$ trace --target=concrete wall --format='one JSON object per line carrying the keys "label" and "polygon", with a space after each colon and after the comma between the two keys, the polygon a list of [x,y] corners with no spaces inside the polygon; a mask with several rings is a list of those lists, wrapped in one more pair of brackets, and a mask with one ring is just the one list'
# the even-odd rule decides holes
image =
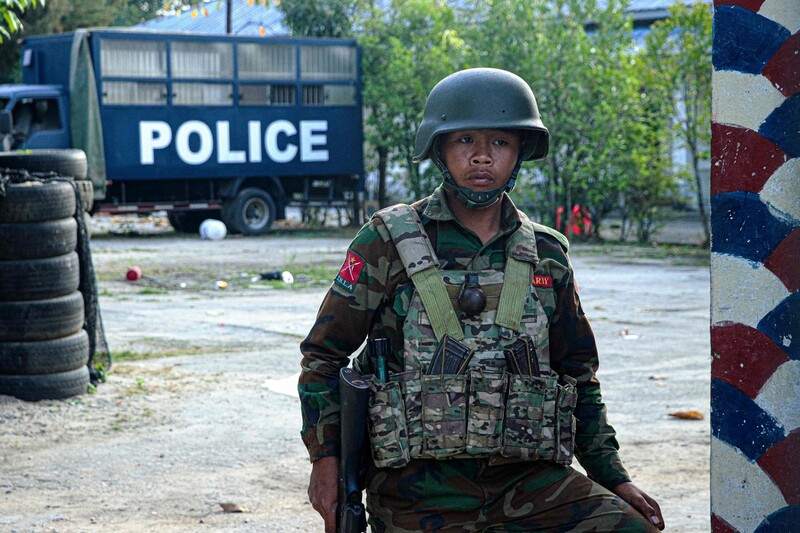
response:
{"label": "concrete wall", "polygon": [[712,525],[714,532],[800,531],[800,32],[800,0],[716,0],[714,26],[713,125],[711,195],[712,215],[711,301],[712,373],[711,400],[711,499]]}

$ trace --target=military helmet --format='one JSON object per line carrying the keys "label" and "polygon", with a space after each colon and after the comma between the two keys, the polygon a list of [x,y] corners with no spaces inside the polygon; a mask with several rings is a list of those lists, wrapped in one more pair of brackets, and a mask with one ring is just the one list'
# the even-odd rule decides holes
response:
{"label": "military helmet", "polygon": [[431,156],[436,137],[444,133],[472,129],[513,129],[530,131],[525,136],[525,143],[520,152],[520,161],[541,160],[548,154],[549,133],[542,123],[534,94],[526,82],[518,76],[510,72],[493,68],[474,68],[453,73],[442,80],[432,89],[427,99],[423,114],[423,119],[417,131],[413,161],[420,162]]}

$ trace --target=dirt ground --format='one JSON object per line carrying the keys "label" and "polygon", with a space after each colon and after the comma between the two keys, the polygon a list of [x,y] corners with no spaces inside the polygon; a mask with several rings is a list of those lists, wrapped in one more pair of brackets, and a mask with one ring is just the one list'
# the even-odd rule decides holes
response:
{"label": "dirt ground", "polygon": [[[253,532],[322,531],[321,521],[307,501],[306,490],[310,468],[299,434],[301,421],[295,389],[300,357],[297,345],[310,327],[329,280],[341,262],[348,237],[308,237],[285,231],[261,238],[230,237],[221,241],[202,241],[192,236],[175,236],[162,219],[122,220],[96,217],[92,249],[100,287],[101,309],[109,346],[118,357],[107,379],[95,392],[66,400],[29,403],[0,395],[0,532],[145,532]],[[636,482],[660,502],[670,532],[709,531],[709,272],[704,262],[653,250],[575,246],[571,254],[585,307],[595,329],[601,353],[600,378],[612,423],[618,431],[623,457]],[[275,269],[292,271],[296,282],[262,281],[258,273]],[[698,410],[706,416],[700,421],[672,418],[671,412]],[[136,264],[146,276],[137,282],[125,281],[126,270]],[[242,512],[224,512],[223,502]]]}

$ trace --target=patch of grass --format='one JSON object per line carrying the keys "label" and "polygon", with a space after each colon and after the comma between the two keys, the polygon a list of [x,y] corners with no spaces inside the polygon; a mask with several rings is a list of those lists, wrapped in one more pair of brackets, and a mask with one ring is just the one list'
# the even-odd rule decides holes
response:
{"label": "patch of grass", "polygon": [[122,365],[115,366],[111,373],[114,374],[129,376],[134,374],[148,376],[155,376],[164,379],[172,379],[172,373],[175,369],[175,366],[168,366],[160,368],[144,368],[132,365],[120,364]]}
{"label": "patch of grass", "polygon": [[333,280],[339,270],[339,266],[328,265],[324,264],[307,264],[300,267],[295,275],[307,276],[313,280],[322,280],[329,282]]}
{"label": "patch of grass", "polygon": [[95,272],[98,282],[120,281],[124,280],[124,274],[120,275],[119,273],[113,272],[102,272],[97,270]]}
{"label": "patch of grass", "polygon": [[138,294],[145,295],[159,295],[168,294],[168,291],[164,289],[152,288],[143,288],[139,290]]}
{"label": "patch of grass", "polygon": [[140,376],[136,378],[136,382],[135,386],[130,388],[129,392],[136,394],[143,394],[149,391],[146,388],[144,378]]}
{"label": "patch of grass", "polygon": [[[195,355],[207,353],[218,353],[222,351],[218,348],[213,349],[209,348],[204,349],[198,347],[182,348],[177,348],[160,351],[138,352],[127,350],[119,351],[112,353],[112,360],[116,363],[128,361],[147,360],[186,355]],[[119,372],[118,368],[114,368],[114,372]]]}

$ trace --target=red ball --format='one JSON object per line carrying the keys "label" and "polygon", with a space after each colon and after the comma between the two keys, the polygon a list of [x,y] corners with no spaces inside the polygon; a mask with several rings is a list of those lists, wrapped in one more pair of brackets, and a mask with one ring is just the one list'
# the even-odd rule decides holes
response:
{"label": "red ball", "polygon": [[128,281],[136,281],[141,278],[142,274],[141,270],[138,266],[130,267],[127,272],[126,277]]}

